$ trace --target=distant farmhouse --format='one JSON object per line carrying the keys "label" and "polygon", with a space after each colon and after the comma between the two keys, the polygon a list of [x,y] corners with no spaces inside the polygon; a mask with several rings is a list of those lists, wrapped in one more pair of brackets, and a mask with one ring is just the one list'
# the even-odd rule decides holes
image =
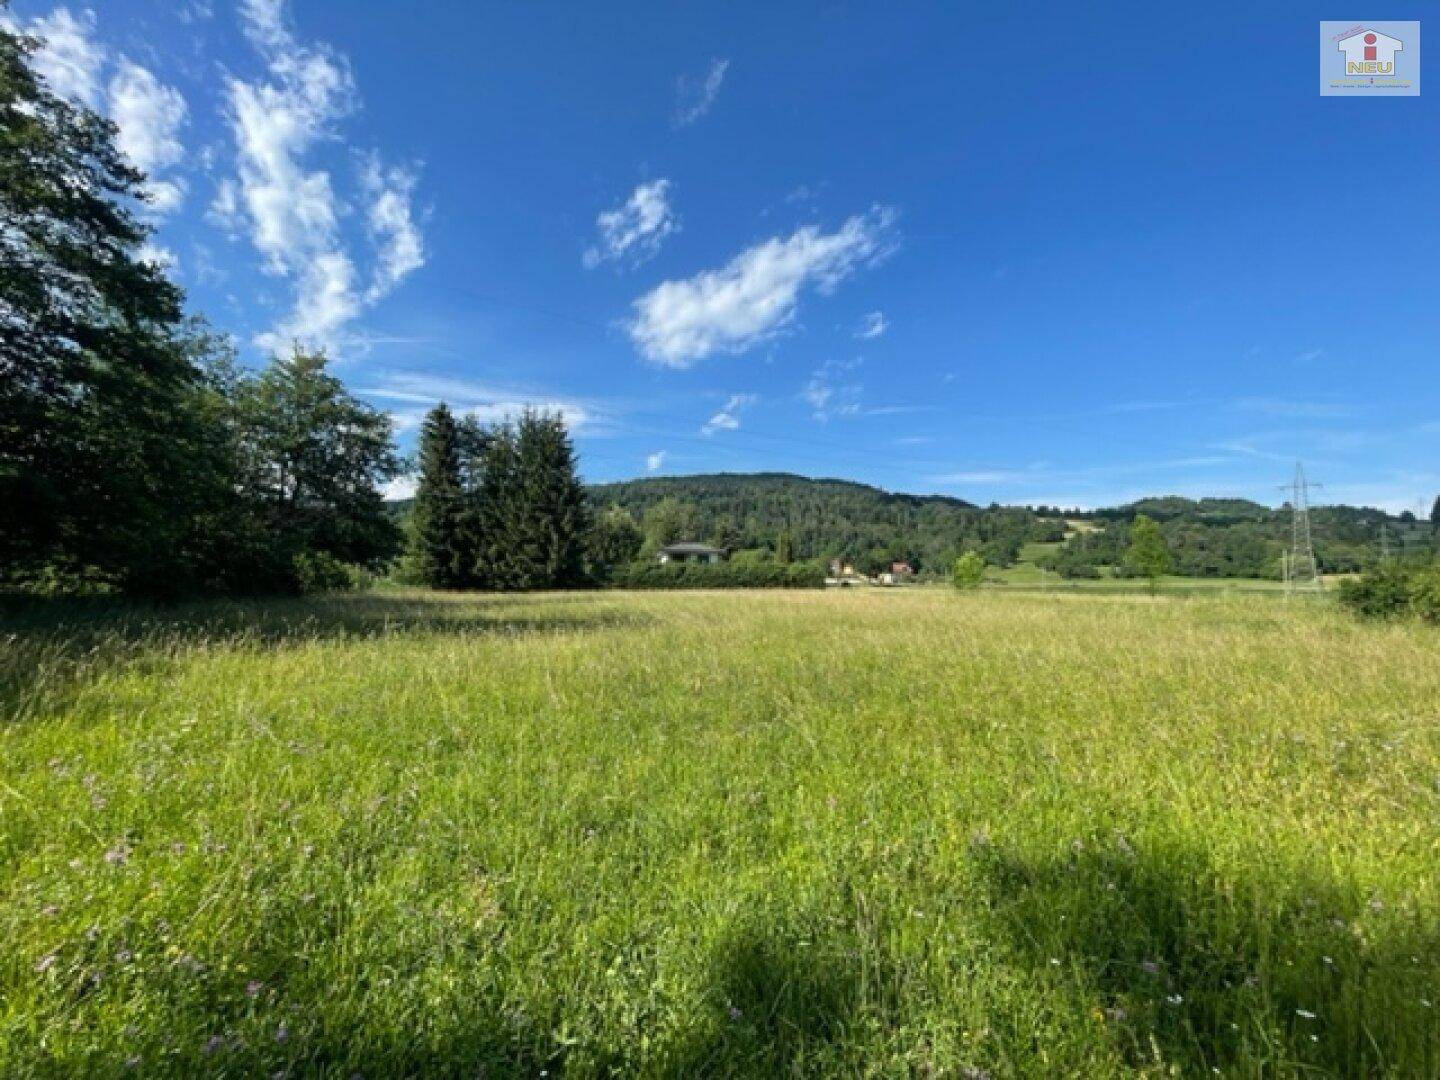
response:
{"label": "distant farmhouse", "polygon": [[724,560],[727,554],[724,549],[697,542],[678,542],[660,548],[657,553],[659,564],[687,563],[715,564]]}

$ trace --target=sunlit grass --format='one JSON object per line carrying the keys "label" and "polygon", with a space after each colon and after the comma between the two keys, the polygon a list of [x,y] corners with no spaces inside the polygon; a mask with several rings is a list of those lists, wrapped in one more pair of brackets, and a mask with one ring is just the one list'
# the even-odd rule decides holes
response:
{"label": "sunlit grass", "polygon": [[1435,1076],[1440,1066],[1440,633],[1417,626],[1360,625],[1327,606],[1275,601],[864,590],[844,593],[583,595],[457,598],[419,594],[147,612],[66,609],[11,618],[0,673],[7,722],[0,732],[0,1075],[400,1074],[903,1075],[1012,1076],[1201,1073]]}

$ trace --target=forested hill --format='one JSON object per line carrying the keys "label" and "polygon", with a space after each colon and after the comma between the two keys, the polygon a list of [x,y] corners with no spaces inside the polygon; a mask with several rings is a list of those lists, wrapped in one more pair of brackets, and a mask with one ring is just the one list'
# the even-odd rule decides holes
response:
{"label": "forested hill", "polygon": [[842,555],[873,566],[899,558],[927,568],[945,568],[960,551],[977,546],[998,566],[1012,562],[1025,542],[1046,538],[1055,528],[1024,508],[981,508],[958,498],[891,493],[857,482],[834,479],[814,479],[786,473],[724,474],[659,477],[592,486],[589,493],[597,510],[616,505],[628,511],[642,526],[650,542],[681,538],[707,540],[734,550],[775,547],[787,542],[795,559]]}

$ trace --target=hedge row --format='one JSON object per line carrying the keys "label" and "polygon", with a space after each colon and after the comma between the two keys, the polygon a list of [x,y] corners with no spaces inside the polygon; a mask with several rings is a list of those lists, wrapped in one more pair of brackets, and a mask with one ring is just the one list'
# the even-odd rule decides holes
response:
{"label": "hedge row", "polygon": [[824,588],[824,569],[811,564],[662,564],[641,562],[615,568],[609,581],[613,587],[626,589],[747,588]]}
{"label": "hedge row", "polygon": [[1440,624],[1440,561],[1427,567],[1405,566],[1395,562],[1388,562],[1367,571],[1358,578],[1342,581],[1340,591],[1341,602],[1359,615],[1375,618],[1414,615],[1428,622]]}

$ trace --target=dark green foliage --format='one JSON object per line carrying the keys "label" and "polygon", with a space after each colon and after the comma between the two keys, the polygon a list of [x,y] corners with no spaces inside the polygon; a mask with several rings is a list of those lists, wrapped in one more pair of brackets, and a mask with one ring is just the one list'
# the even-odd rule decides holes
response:
{"label": "dark green foliage", "polygon": [[0,28],[0,384],[0,565],[12,580],[48,576],[93,578],[136,592],[166,592],[187,587],[206,561],[194,537],[194,521],[212,516],[226,495],[224,476],[215,474],[215,443],[204,424],[208,391],[204,372],[191,356],[181,317],[181,292],[138,254],[150,231],[135,212],[144,196],[143,177],[125,163],[114,145],[115,127],[86,108],[60,101],[36,78],[27,61],[35,43]]}
{"label": "dark green foliage", "polygon": [[1153,588],[1158,579],[1168,573],[1171,567],[1171,559],[1158,523],[1143,514],[1135,518],[1130,531],[1130,544],[1125,557],[1125,565],[1134,573],[1149,579]]}
{"label": "dark green foliage", "polygon": [[290,564],[301,551],[323,552],[345,563],[378,566],[398,552],[401,532],[384,507],[381,485],[399,473],[400,463],[394,451],[390,418],[350,396],[340,381],[326,373],[326,355],[296,348],[290,357],[277,358],[257,377],[240,381],[234,395],[239,434],[240,489],[261,520],[275,550]]}
{"label": "dark green foliage", "polygon": [[[701,533],[702,527],[700,515],[695,505],[671,496],[667,496],[643,509],[643,529],[646,550],[652,552],[672,543],[697,540]],[[622,499],[616,503],[633,511],[635,507],[628,504]]]}
{"label": "dark green foliage", "polygon": [[490,588],[509,590],[574,587],[585,583],[585,544],[591,521],[584,490],[578,478],[575,453],[562,418],[527,410],[514,422],[491,431],[487,442],[485,500],[482,509],[487,521],[483,583]]}
{"label": "dark green foliage", "polygon": [[293,560],[294,581],[298,592],[308,595],[350,590],[354,585],[354,580],[348,567],[329,554],[317,551],[301,551]]}
{"label": "dark green foliage", "polygon": [[603,582],[609,580],[617,568],[623,567],[639,557],[645,538],[629,512],[620,506],[611,506],[596,516],[586,539],[586,559],[588,576],[594,581]]}
{"label": "dark green foliage", "polygon": [[1369,569],[1357,578],[1343,580],[1340,584],[1340,601],[1359,615],[1378,618],[1404,614],[1409,608],[1411,596],[1411,573],[1396,561],[1388,561]]}
{"label": "dark green foliage", "polygon": [[787,528],[780,531],[777,535],[775,545],[775,561],[783,565],[791,563],[794,559],[793,542],[790,530]]}
{"label": "dark green foliage", "polygon": [[1440,530],[1440,495],[1437,495],[1430,514],[1429,519],[1430,523],[1434,529]]}
{"label": "dark green foliage", "polygon": [[1022,508],[980,508],[955,498],[888,493],[863,484],[831,479],[813,479],[787,474],[765,473],[659,477],[597,486],[590,491],[596,505],[620,504],[644,522],[648,551],[677,540],[716,539],[723,528],[728,549],[779,548],[781,532],[789,532],[792,559],[840,557],[884,569],[899,559],[938,575],[947,575],[955,557],[966,550],[980,550],[990,565],[1011,566],[1024,543],[1054,534],[1055,525]]}
{"label": "dark green foliage", "polygon": [[1421,566],[1407,565],[1396,558],[1378,564],[1357,577],[1342,581],[1340,587],[1340,601],[1357,614],[1368,618],[1388,618],[1411,614],[1431,623],[1440,623],[1440,561]]}
{"label": "dark green foliage", "polygon": [[1440,559],[1427,567],[1418,569],[1412,572],[1411,587],[1411,607],[1414,613],[1427,623],[1440,624]]}
{"label": "dark green foliage", "polygon": [[825,569],[817,563],[793,563],[786,565],[775,562],[725,562],[713,564],[685,563],[664,565],[648,562],[636,562],[617,568],[610,578],[615,587],[629,589],[676,589],[699,588],[732,589],[757,588],[824,588]]}
{"label": "dark green foliage", "polygon": [[467,536],[467,502],[462,474],[462,438],[459,425],[443,401],[427,415],[420,433],[418,481],[411,523],[411,552],[419,582],[433,588],[460,588],[469,583],[474,573],[475,554]]}
{"label": "dark green foliage", "polygon": [[419,485],[412,513],[409,576],[430,587],[517,590],[577,587],[604,575],[609,557],[633,558],[639,537],[632,520],[626,535],[612,517],[603,536],[595,533],[572,446],[562,418],[528,410],[516,420],[485,427],[470,419],[457,423],[443,404],[430,412],[421,435]]}

